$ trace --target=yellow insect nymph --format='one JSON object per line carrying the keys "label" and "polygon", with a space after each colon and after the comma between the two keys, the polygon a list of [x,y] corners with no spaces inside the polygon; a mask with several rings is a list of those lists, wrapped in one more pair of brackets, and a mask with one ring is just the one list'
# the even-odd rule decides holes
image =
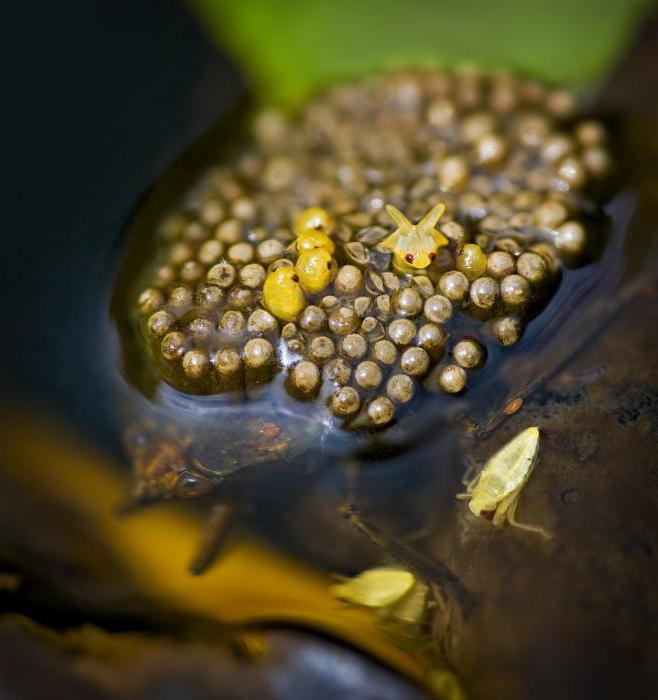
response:
{"label": "yellow insect nymph", "polygon": [[301,252],[297,260],[295,267],[301,285],[304,291],[310,294],[315,294],[324,290],[332,280],[336,266],[330,253],[326,249],[320,248],[312,250],[305,250]]}
{"label": "yellow insect nymph", "polygon": [[504,446],[487,461],[482,470],[467,486],[467,492],[457,497],[469,499],[469,507],[473,514],[491,519],[494,525],[501,526],[506,522],[514,526],[539,533],[547,537],[551,536],[542,528],[520,523],[514,519],[520,493],[527,482],[536,463],[539,449],[539,431],[537,427],[530,427],[520,433]]}
{"label": "yellow insect nymph", "polygon": [[429,590],[426,584],[416,579],[412,573],[400,567],[392,566],[383,566],[367,570],[354,577],[332,587],[331,591],[334,596],[352,604],[370,608],[377,610],[381,617],[415,625],[421,621],[426,610],[427,600]]}
{"label": "yellow insect nymph", "polygon": [[263,302],[265,307],[274,315],[282,321],[291,321],[299,315],[306,305],[306,298],[301,286],[298,275],[292,267],[282,267],[269,273],[264,283],[263,290]]}
{"label": "yellow insect nymph", "polygon": [[428,212],[418,224],[413,224],[393,205],[386,205],[386,211],[398,228],[379,245],[383,248],[393,251],[393,263],[396,270],[403,273],[413,273],[417,270],[427,268],[435,258],[437,249],[448,244],[447,238],[434,228],[445,210],[445,205],[437,204]]}
{"label": "yellow insect nymph", "polygon": [[335,250],[335,245],[333,241],[327,234],[322,231],[317,231],[311,230],[299,235],[295,241],[295,248],[298,253],[318,249],[325,249],[329,254],[333,254]]}
{"label": "yellow insect nymph", "polygon": [[330,236],[336,228],[336,222],[332,215],[325,209],[318,207],[311,207],[302,211],[293,221],[293,230],[297,236],[299,236],[310,231],[321,231]]}
{"label": "yellow insect nymph", "polygon": [[354,578],[333,586],[331,590],[334,596],[351,603],[367,607],[379,608],[390,605],[398,601],[411,590],[415,580],[413,574],[403,569],[396,567],[377,567],[363,572]]}

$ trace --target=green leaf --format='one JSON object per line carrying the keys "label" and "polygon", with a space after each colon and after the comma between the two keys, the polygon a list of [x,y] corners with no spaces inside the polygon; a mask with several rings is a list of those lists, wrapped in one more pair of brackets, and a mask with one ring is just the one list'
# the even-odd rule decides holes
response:
{"label": "green leaf", "polygon": [[306,0],[191,0],[219,45],[247,69],[256,94],[265,101],[294,104],[316,90],[334,82],[393,67],[470,64],[490,68],[506,68],[553,81],[583,86],[596,81],[620,54],[647,4],[645,0],[440,0]]}

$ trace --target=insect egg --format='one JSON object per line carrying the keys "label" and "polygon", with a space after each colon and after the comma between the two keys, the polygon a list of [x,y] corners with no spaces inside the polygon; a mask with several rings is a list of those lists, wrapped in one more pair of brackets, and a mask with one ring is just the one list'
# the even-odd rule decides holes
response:
{"label": "insect egg", "polygon": [[[499,372],[507,373],[518,359],[511,349],[531,319],[541,329],[540,313],[573,269],[601,252],[607,236],[589,235],[607,227],[599,198],[613,192],[606,187],[584,188],[611,168],[605,128],[597,122],[562,116],[569,105],[565,94],[496,74],[421,73],[403,77],[405,99],[413,92],[414,109],[400,109],[388,99],[399,92],[398,76],[381,76],[373,93],[370,81],[341,88],[303,109],[298,120],[283,127],[276,119],[238,147],[230,159],[214,163],[165,220],[157,224],[160,243],[152,256],[144,247],[144,274],[131,312],[140,325],[120,324],[136,336],[159,378],[181,392],[201,397],[232,392],[239,408],[257,399],[251,388],[271,381],[272,394],[258,391],[266,418],[289,400],[314,402],[299,438],[345,429],[345,439],[399,422],[400,431],[419,416],[433,412],[431,391],[442,391],[439,411],[450,411],[448,395],[458,395]],[[507,504],[479,503],[475,503],[498,523]],[[503,417],[520,410],[520,399],[496,409]],[[293,431],[280,450],[298,449]],[[291,410],[306,414],[309,404]],[[486,355],[492,343],[502,346]]]}

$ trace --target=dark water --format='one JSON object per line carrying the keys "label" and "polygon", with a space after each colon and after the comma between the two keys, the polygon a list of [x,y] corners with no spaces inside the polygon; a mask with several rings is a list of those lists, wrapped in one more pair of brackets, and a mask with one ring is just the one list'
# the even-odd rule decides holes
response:
{"label": "dark water", "polygon": [[[529,325],[520,343],[502,350],[488,343],[488,362],[462,398],[426,397],[414,417],[374,437],[348,435],[323,423],[320,410],[290,400],[276,381],[251,402],[232,403],[221,397],[187,397],[155,382],[127,324],[135,266],[123,267],[113,302],[113,315],[124,342],[120,348],[114,336],[118,367],[116,405],[125,410],[123,422],[150,415],[162,431],[172,421],[191,437],[199,458],[223,477],[214,491],[196,503],[201,510],[221,501],[239,509],[239,526],[257,533],[295,557],[329,573],[354,574],[383,561],[396,561],[436,588],[435,607],[427,614],[434,625],[391,635],[391,641],[416,657],[425,668],[451,668],[475,697],[553,697],[575,682],[595,685],[608,656],[590,658],[586,645],[602,636],[615,648],[617,629],[598,630],[600,607],[587,608],[591,597],[602,597],[596,577],[599,561],[589,561],[592,541],[600,552],[600,530],[625,531],[614,528],[619,512],[581,509],[580,519],[561,522],[561,508],[585,497],[567,487],[580,467],[563,461],[573,455],[569,443],[552,441],[567,427],[579,440],[601,442],[588,427],[579,433],[579,423],[589,423],[596,401],[591,392],[610,390],[611,372],[604,352],[592,352],[612,331],[619,319],[639,309],[652,280],[655,248],[640,225],[645,207],[641,183],[619,180],[603,207],[607,223],[599,254],[581,267],[564,270],[557,293]],[[557,534],[548,546],[526,534],[504,534],[496,540],[489,525],[475,522],[454,500],[467,465],[481,464],[511,431],[536,423],[542,429],[542,476],[533,477],[534,495],[524,499],[526,517]],[[165,204],[179,196],[206,159],[216,159],[228,135],[230,144],[240,131],[232,117],[169,168],[136,213],[129,229],[133,243],[126,260],[142,260]],[[286,446],[275,461],[259,451],[255,422],[274,416],[286,433]],[[584,665],[576,670],[562,646],[567,635],[579,635],[588,627],[578,654]],[[510,421],[502,410],[511,400],[520,398],[525,404]],[[339,515],[348,500],[357,511],[351,523]],[[624,163],[623,126],[618,126],[618,158]],[[549,600],[563,595],[563,611],[555,611]],[[603,603],[603,609],[612,608],[623,587]],[[588,454],[586,445],[580,451],[605,463],[605,453]],[[552,381],[562,382],[570,378],[563,390],[550,389]],[[547,631],[541,643],[536,638],[543,626]],[[581,535],[593,527],[591,541]],[[621,572],[612,565],[606,577]],[[583,368],[581,356],[593,358]]]}
{"label": "dark water", "polygon": [[[274,462],[259,462],[222,483],[216,491],[191,506],[204,514],[218,499],[238,506],[241,525],[319,571],[352,574],[391,557],[440,587],[445,608],[436,613],[448,629],[434,633],[429,653],[404,636],[391,636],[393,645],[412,649],[423,665],[453,668],[472,697],[609,697],[650,691],[658,681],[655,641],[657,606],[651,583],[656,572],[656,441],[658,437],[658,363],[655,347],[655,206],[658,136],[652,53],[635,52],[604,91],[597,109],[614,122],[619,139],[620,184],[605,209],[612,223],[608,242],[598,260],[565,274],[559,290],[516,347],[499,357],[492,348],[488,365],[461,401],[432,401],[412,427],[365,449],[318,449],[313,417],[290,415],[296,449]],[[45,189],[42,227],[30,227],[35,237],[28,256],[32,282],[26,286],[21,266],[8,276],[12,288],[21,290],[13,307],[20,321],[21,352],[8,363],[6,405],[46,406],[96,443],[118,454],[125,471],[129,466],[119,440],[125,422],[152,409],[139,369],[123,363],[110,315],[110,297],[120,256],[136,227],[151,228],[166,201],[180,192],[236,131],[241,110],[214,128],[203,142],[164,171],[126,228],[123,219],[160,164],[235,99],[235,76],[211,55],[173,7],[159,26],[149,75],[133,77],[108,98],[106,86],[86,89],[96,72],[79,75],[80,84],[66,88],[72,97],[84,84],[86,108],[102,120],[109,104],[130,100],[133,106],[91,150],[51,146],[51,161],[68,163],[70,180]],[[101,586],[80,592],[80,578],[63,576],[58,547],[41,549],[28,538],[7,533],[33,509],[38,529],[65,525],[74,534],[77,524],[60,513],[47,518],[50,502],[32,502],[29,490],[23,493],[25,508],[7,500],[0,561],[31,579],[22,551],[35,555],[34,578],[22,603],[4,597],[10,608],[54,626],[76,625],[87,618],[117,629],[181,630],[188,622],[147,613],[150,603],[133,594],[130,583],[107,599]],[[542,459],[523,503],[523,514],[554,531],[554,541],[545,547],[523,533],[492,533],[486,523],[472,522],[453,498],[468,461],[480,464],[507,439],[531,423],[543,428]],[[143,2],[131,14],[130,26],[138,26],[121,55],[124,76],[140,60],[154,8]],[[190,76],[203,74],[201,94],[222,95],[189,115]],[[138,97],[148,83],[164,106],[177,105],[165,121],[155,117],[150,96]],[[349,495],[367,527],[359,529],[337,513]],[[97,22],[123,29],[126,16],[107,6]],[[190,420],[198,423],[196,404],[170,405],[163,414],[193,413]],[[508,419],[502,412],[509,399],[524,397],[522,411]],[[68,113],[63,109],[59,125],[79,141],[85,136],[67,126]],[[94,54],[99,67],[112,46],[101,44]],[[158,82],[159,72],[180,76],[180,83]],[[179,73],[162,65],[175,53]],[[106,164],[100,177],[91,179],[99,158]],[[64,51],[59,59],[63,68],[76,60]],[[397,697],[411,697],[417,691],[400,686]],[[113,155],[117,143],[125,144],[127,157]],[[205,431],[211,433],[214,417],[211,409]],[[22,195],[24,218],[31,201]],[[300,697],[284,690],[274,697]],[[636,76],[633,89],[623,76]]]}

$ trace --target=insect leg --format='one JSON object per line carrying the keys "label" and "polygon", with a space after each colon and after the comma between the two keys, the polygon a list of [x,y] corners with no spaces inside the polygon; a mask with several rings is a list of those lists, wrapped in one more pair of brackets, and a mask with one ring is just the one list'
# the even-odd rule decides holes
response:
{"label": "insect leg", "polygon": [[518,502],[520,492],[520,488],[505,496],[497,505],[493,515],[492,522],[495,526],[500,527],[507,521],[509,521],[509,513],[515,509]]}
{"label": "insect leg", "polygon": [[535,526],[517,521],[515,517],[519,493],[517,492],[513,501],[509,506],[507,513],[507,520],[511,526],[521,529],[539,534],[546,539],[551,539],[553,535],[540,526]]}
{"label": "insect leg", "polygon": [[469,478],[470,475],[474,469],[473,467],[469,467],[466,472],[462,480],[463,485],[466,487],[466,492],[457,494],[455,498],[460,499],[470,498],[473,491],[476,487],[480,479],[482,472],[480,472],[473,477]]}

